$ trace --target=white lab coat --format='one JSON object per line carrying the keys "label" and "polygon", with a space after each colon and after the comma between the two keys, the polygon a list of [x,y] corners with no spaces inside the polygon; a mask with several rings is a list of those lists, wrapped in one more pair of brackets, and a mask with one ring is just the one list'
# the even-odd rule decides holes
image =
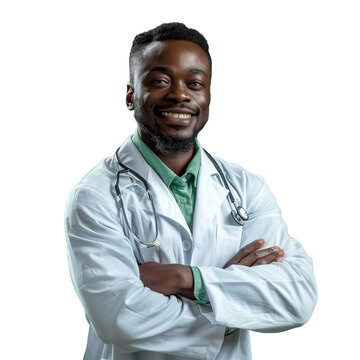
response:
{"label": "white lab coat", "polygon": [[[290,237],[275,200],[263,179],[251,174],[240,167],[218,159],[238,203],[245,207],[250,216],[244,227],[237,226],[230,215],[231,210],[226,191],[214,166],[202,150],[192,234],[173,196],[157,174],[145,161],[129,138],[122,146],[119,155],[121,161],[144,177],[150,186],[159,220],[159,238],[161,246],[143,250],[134,242],[123,224],[114,187],[116,173],[119,168],[113,157],[103,160],[80,181],[71,194],[67,204],[65,225],[68,244],[68,257],[71,276],[76,290],[90,323],[87,348],[84,356],[85,360],[131,360],[135,359],[170,360],[190,358],[227,360],[236,359],[251,359],[249,331],[276,332],[303,325],[311,316],[317,297],[311,260],[298,241]],[[139,278],[138,263],[152,261],[163,263],[175,263],[198,266],[211,303],[212,309],[200,305],[194,301],[183,297],[164,296],[145,287]],[[265,238],[266,247],[277,245],[285,250],[284,262],[248,268],[236,265],[223,269],[224,264],[243,246],[258,238]],[[225,327],[237,327],[241,330],[224,338]]]}

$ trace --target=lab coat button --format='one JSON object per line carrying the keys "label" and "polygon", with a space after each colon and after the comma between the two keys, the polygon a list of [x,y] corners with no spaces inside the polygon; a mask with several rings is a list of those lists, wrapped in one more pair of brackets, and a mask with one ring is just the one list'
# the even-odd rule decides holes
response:
{"label": "lab coat button", "polygon": [[183,240],[183,249],[186,251],[190,250],[192,246],[191,242],[187,240]]}
{"label": "lab coat button", "polygon": [[182,204],[185,204],[186,202],[186,198],[184,197],[183,196],[180,200]]}

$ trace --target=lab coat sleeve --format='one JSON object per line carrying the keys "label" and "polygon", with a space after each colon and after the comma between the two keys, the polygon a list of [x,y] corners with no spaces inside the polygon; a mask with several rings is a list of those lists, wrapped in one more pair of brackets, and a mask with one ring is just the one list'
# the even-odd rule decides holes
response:
{"label": "lab coat sleeve", "polygon": [[223,342],[224,327],[220,325],[212,325],[200,310],[200,305],[190,299],[173,296],[168,297],[155,292],[144,286],[139,277],[139,268],[129,240],[125,236],[119,222],[117,208],[99,192],[93,189],[78,188],[69,196],[65,219],[65,227],[68,244],[68,257],[71,276],[75,289],[88,317],[100,339],[105,343],[114,344],[126,352],[131,352],[144,350],[203,359],[214,359]]}
{"label": "lab coat sleeve", "polygon": [[253,267],[247,267],[239,265],[232,265],[226,269],[199,266],[204,284],[214,313],[216,324],[263,332],[278,332],[303,325],[310,318],[317,300],[317,293],[311,259],[297,240],[289,236],[286,225],[282,219],[280,211],[274,198],[268,187],[261,177],[256,177],[256,181],[261,180],[254,195],[250,194],[246,204],[250,217],[243,229],[241,247],[257,239],[263,238],[265,242],[264,248],[277,245],[286,251],[282,263],[275,263]]}

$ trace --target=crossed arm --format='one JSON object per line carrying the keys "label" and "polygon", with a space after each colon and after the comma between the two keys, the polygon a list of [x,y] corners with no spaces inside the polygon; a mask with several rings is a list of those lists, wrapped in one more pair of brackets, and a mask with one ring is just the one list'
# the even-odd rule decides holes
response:
{"label": "crossed arm", "polygon": [[[249,239],[264,237],[269,243],[280,246],[263,249],[265,242],[260,239],[244,247],[224,265],[226,271],[220,268],[203,266],[199,267],[213,311],[205,312],[194,300],[192,270],[187,266],[176,264],[159,264],[151,262],[138,266],[131,244],[118,221],[118,212],[109,199],[96,190],[78,187],[69,200],[66,216],[66,229],[70,270],[75,288],[98,338],[105,343],[114,344],[124,351],[151,351],[185,356],[216,356],[223,342],[224,330],[229,327],[268,332],[281,331],[301,325],[308,320],[316,302],[316,290],[311,260],[298,242],[290,237],[277,209],[273,210],[271,201],[266,201],[261,211],[248,222],[246,236],[242,241],[246,244]],[[254,213],[264,201],[263,195],[261,204],[251,209]],[[182,295],[182,300],[175,296],[162,296],[171,294]],[[286,250],[286,258],[281,262],[284,252],[281,248]],[[274,266],[255,266],[274,263]],[[236,280],[241,286],[233,286]]]}
{"label": "crossed arm", "polygon": [[[140,278],[144,285],[152,290],[167,296],[172,295],[180,295],[191,299],[195,299],[194,294],[194,284],[192,272],[189,266],[178,264],[162,264],[154,262],[149,262],[139,266],[140,274]],[[281,262],[284,255],[284,250],[276,246],[264,249],[262,249],[265,243],[264,239],[260,239],[250,243],[242,248],[224,265],[224,269],[232,265],[240,265],[249,267],[268,264],[275,262]]]}

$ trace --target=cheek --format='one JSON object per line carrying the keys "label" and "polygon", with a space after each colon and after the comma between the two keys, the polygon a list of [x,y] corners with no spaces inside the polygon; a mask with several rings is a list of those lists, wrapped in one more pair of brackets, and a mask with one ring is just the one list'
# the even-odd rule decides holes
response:
{"label": "cheek", "polygon": [[210,100],[210,96],[206,97],[205,95],[201,100],[201,102],[199,102],[201,109],[202,113],[207,115],[209,111]]}
{"label": "cheek", "polygon": [[134,100],[135,110],[136,116],[139,121],[140,118],[143,122],[149,115],[149,110],[148,105],[146,101],[146,98],[142,97],[137,97],[135,101]]}
{"label": "cheek", "polygon": [[142,91],[144,92],[139,93],[137,97],[136,98],[136,102],[140,108],[145,109],[148,111],[156,104],[158,98],[157,94],[155,94],[152,92],[148,92]]}
{"label": "cheek", "polygon": [[209,114],[210,96],[210,94],[206,95],[204,95],[201,99],[201,101],[199,98],[199,103],[201,110],[201,117],[199,127],[200,131],[203,128],[208,120]]}
{"label": "cheek", "polygon": [[199,105],[201,106],[202,110],[204,110],[208,108],[210,104],[211,96],[210,97],[210,92],[205,92],[199,96],[197,100]]}

